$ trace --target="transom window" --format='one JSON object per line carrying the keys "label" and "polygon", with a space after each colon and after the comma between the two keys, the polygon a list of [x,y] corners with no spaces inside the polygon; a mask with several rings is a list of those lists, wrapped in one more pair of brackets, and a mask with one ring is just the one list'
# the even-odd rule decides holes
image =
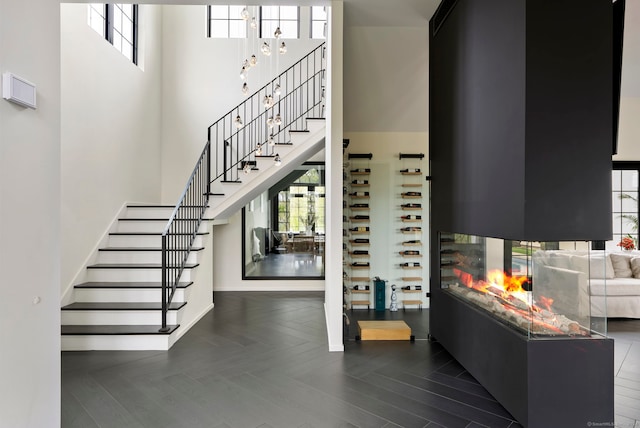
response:
{"label": "transom window", "polygon": [[207,31],[208,37],[215,38],[247,38],[247,21],[242,18],[241,12],[247,6],[239,5],[210,5],[208,8],[208,27]]}
{"label": "transom window", "polygon": [[313,39],[326,39],[327,18],[326,7],[322,6],[311,6],[311,32],[310,37]]}
{"label": "transom window", "polygon": [[282,33],[281,38],[291,39],[295,39],[299,38],[299,11],[297,6],[262,6],[260,9],[260,38],[274,38],[274,33],[279,26]]}
{"label": "transom window", "polygon": [[110,43],[129,60],[136,64],[138,63],[137,53],[138,37],[138,5],[121,3],[109,4],[89,3],[88,22],[89,26],[93,29]]}

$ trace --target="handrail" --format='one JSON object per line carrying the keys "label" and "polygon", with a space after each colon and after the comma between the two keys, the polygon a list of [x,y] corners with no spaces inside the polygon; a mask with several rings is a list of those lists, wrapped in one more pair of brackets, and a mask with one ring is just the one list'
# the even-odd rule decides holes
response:
{"label": "handrail", "polygon": [[167,326],[167,315],[169,307],[178,285],[202,221],[204,213],[208,206],[210,190],[210,143],[207,142],[185,187],[169,219],[161,237],[162,245],[162,324],[160,332],[167,332],[171,329]]}
{"label": "handrail", "polygon": [[[208,128],[208,139],[212,146],[212,182],[218,180],[225,182],[238,182],[244,165],[255,166],[259,157],[274,157],[278,144],[287,144],[288,140],[286,130],[306,130],[305,118],[324,118],[323,104],[325,87],[325,43],[322,43],[308,54],[262,87]],[[268,118],[275,118],[277,114],[281,114],[282,124],[271,127],[266,123]],[[274,101],[272,106],[265,108],[264,99],[270,95]],[[243,125],[238,129],[234,122],[238,115]],[[276,87],[280,87],[281,95],[277,95]],[[259,156],[255,150],[262,148],[262,152]]]}

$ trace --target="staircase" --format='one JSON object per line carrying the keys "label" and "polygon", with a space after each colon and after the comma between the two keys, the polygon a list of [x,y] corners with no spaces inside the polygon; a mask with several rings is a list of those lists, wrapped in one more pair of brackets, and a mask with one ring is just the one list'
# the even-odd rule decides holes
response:
{"label": "staircase", "polygon": [[[209,140],[177,206],[128,205],[111,227],[105,246],[98,250],[94,262],[86,267],[85,278],[73,287],[74,303],[62,306],[61,350],[167,350],[213,307],[212,237],[211,226],[217,222],[222,222],[271,186],[275,184],[324,147],[325,127],[323,99],[324,87],[324,44],[315,50],[253,95],[209,128]],[[267,109],[247,107],[257,103],[279,82],[287,82],[283,89],[285,95]],[[286,120],[279,127],[265,127],[267,115],[282,111]],[[243,114],[243,127],[233,126],[232,119]],[[303,68],[309,74],[301,79]],[[276,165],[276,155],[282,160]]]}
{"label": "staircase", "polygon": [[211,256],[210,221],[203,222],[192,247],[186,266],[168,311],[169,331],[160,332],[162,300],[161,285],[161,234],[175,207],[165,206],[129,205],[109,233],[107,245],[99,249],[95,263],[87,266],[85,281],[74,286],[75,303],[64,306],[61,315],[62,350],[167,350],[187,329],[178,330],[184,319],[191,325],[213,307],[211,293],[194,301],[194,283],[199,280],[206,280],[206,272],[199,272],[199,266],[204,257]]}

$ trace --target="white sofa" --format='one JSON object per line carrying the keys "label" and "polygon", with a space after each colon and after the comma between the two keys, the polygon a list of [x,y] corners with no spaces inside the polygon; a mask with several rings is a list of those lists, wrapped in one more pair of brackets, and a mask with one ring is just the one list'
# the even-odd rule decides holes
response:
{"label": "white sofa", "polygon": [[534,295],[541,295],[554,299],[554,307],[557,312],[584,321],[589,316],[615,318],[640,318],[640,252],[592,252],[589,260],[586,252],[570,251],[538,251],[533,255],[534,283]]}

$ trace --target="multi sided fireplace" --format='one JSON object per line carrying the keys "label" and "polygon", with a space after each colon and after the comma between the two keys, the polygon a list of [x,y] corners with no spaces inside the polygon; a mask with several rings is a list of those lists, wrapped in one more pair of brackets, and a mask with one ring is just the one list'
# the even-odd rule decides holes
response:
{"label": "multi sided fireplace", "polygon": [[603,251],[593,250],[583,243],[569,242],[536,242],[514,241],[451,233],[440,233],[440,288],[445,292],[482,311],[528,339],[601,338],[606,335],[606,324],[603,317],[592,316],[589,289],[590,283],[597,281],[606,288],[607,266]]}
{"label": "multi sided fireplace", "polygon": [[590,242],[611,240],[611,154],[615,145],[616,91],[613,83],[619,80],[619,40],[614,31],[623,21],[624,0],[494,0],[444,0],[430,21],[429,44],[429,149],[431,194],[430,263],[431,269],[430,334],[474,376],[525,428],[565,428],[613,425],[613,341],[605,336],[605,319],[592,311],[588,290],[596,279],[592,273],[600,269],[602,257]]}

